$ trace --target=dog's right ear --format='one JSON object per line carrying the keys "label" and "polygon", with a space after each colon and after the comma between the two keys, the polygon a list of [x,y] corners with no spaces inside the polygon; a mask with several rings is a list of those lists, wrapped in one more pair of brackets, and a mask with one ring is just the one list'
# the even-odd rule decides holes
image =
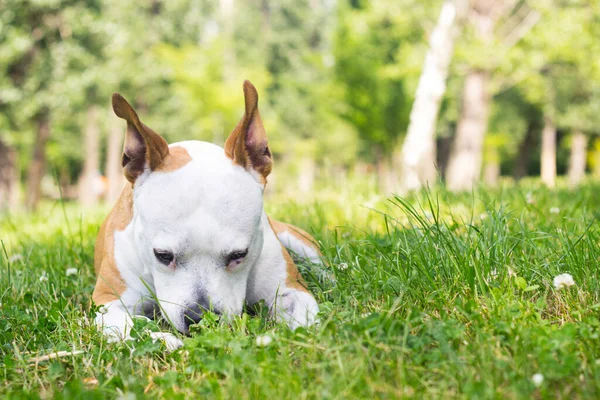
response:
{"label": "dog's right ear", "polygon": [[112,106],[114,111],[117,116],[127,121],[127,129],[122,158],[122,165],[124,169],[124,174],[128,181],[134,183],[138,176],[142,174],[146,168],[154,170],[160,165],[169,153],[169,148],[166,140],[141,122],[137,114],[128,102],[118,93],[114,93],[112,97]]}

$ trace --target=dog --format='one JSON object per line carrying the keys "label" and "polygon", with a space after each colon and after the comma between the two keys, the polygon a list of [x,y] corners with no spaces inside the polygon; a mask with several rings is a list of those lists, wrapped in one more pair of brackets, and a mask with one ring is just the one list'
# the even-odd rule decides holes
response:
{"label": "dog", "polygon": [[[207,310],[226,316],[241,314],[244,304],[252,305],[264,301],[273,317],[286,323],[291,329],[315,324],[319,308],[315,299],[308,290],[288,250],[315,263],[321,263],[319,248],[314,238],[297,227],[270,219],[263,210],[263,194],[273,162],[262,120],[258,108],[258,92],[248,80],[243,83],[245,113],[222,147],[202,141],[185,141],[168,145],[165,139],[141,122],[131,105],[118,92],[112,95],[112,106],[116,115],[128,123],[122,158],[124,174],[128,182],[118,201],[100,228],[95,247],[94,261],[97,281],[93,294],[95,304],[100,306],[95,323],[110,340],[124,340],[128,338],[135,317],[161,315],[182,334],[189,334],[190,325],[198,323]],[[172,350],[184,344],[176,335],[166,332],[156,332],[151,335],[164,341],[168,349]]]}

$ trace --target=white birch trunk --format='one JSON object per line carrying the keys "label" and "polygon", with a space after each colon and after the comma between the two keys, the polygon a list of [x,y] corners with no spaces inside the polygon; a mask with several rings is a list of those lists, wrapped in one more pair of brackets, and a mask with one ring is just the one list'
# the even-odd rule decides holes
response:
{"label": "white birch trunk", "polygon": [[441,102],[446,90],[446,82],[449,68],[453,53],[455,40],[458,28],[457,16],[461,10],[461,0],[446,0],[443,4],[437,24],[431,35],[429,45],[410,115],[410,120],[406,137],[402,146],[400,160],[400,185],[403,190],[417,190],[427,183],[433,182],[436,178],[435,130]]}

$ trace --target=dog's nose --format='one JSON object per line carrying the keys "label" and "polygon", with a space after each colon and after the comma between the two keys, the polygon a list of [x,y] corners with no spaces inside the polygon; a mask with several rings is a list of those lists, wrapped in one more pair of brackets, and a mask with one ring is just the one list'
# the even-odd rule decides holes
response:
{"label": "dog's nose", "polygon": [[189,329],[189,326],[198,323],[202,319],[203,313],[209,310],[217,314],[220,314],[215,309],[211,309],[211,305],[209,300],[205,297],[201,295],[196,302],[196,303],[186,309],[184,313],[184,318],[186,329]]}
{"label": "dog's nose", "polygon": [[206,309],[203,308],[199,305],[195,305],[193,306],[188,308],[184,313],[184,318],[186,329],[189,329],[189,326],[198,323],[202,318],[203,313]]}

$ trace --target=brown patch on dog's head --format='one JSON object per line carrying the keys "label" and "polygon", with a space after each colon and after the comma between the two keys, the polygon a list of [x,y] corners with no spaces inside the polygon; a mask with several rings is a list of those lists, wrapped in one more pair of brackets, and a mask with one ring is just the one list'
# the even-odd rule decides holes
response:
{"label": "brown patch on dog's head", "polygon": [[192,161],[192,159],[188,152],[185,148],[179,146],[169,147],[169,153],[155,171],[160,172],[169,172],[174,171],[183,167],[188,163]]}
{"label": "brown patch on dog's head", "polygon": [[225,154],[237,164],[247,169],[252,168],[259,174],[263,182],[266,183],[266,178],[270,173],[272,169],[272,156],[269,149],[266,133],[263,124],[258,108],[258,94],[255,87],[250,82],[246,80],[243,86],[245,102],[245,112],[241,120],[225,142]]}
{"label": "brown patch on dog's head", "polygon": [[127,121],[127,130],[122,159],[125,177],[133,184],[138,176],[142,174],[147,164],[152,171],[158,168],[169,154],[169,148],[167,142],[159,135],[141,122],[136,112],[126,100],[119,93],[114,93],[112,97],[112,104],[115,114],[119,117]]}

